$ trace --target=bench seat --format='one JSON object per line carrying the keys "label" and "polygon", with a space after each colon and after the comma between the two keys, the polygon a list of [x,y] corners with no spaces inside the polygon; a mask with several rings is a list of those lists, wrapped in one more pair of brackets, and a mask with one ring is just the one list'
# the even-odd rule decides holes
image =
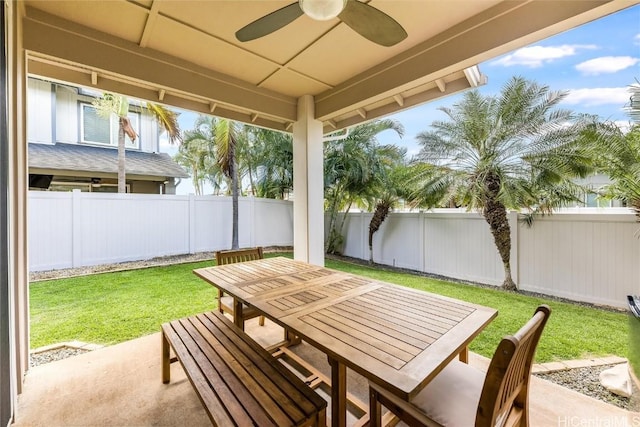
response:
{"label": "bench seat", "polygon": [[219,312],[210,312],[162,324],[162,383],[170,382],[170,346],[183,367],[211,420],[214,426],[326,426],[326,401],[286,368],[257,343]]}

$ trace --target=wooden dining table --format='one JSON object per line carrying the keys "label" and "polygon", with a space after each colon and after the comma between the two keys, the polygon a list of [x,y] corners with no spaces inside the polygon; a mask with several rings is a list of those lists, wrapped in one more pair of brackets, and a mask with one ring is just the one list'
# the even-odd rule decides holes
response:
{"label": "wooden dining table", "polygon": [[497,314],[497,310],[447,297],[281,257],[275,257],[242,263],[197,269],[193,273],[236,299],[234,321],[239,325],[242,320],[242,303],[254,307],[268,318],[327,355],[331,369],[331,426],[345,426],[347,409],[346,388],[346,368],[351,369],[408,401],[417,394],[453,359],[466,354],[467,346]]}

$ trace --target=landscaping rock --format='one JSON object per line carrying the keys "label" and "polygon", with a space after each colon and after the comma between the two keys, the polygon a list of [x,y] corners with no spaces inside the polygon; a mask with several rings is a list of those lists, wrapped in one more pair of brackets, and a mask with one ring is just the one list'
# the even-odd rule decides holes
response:
{"label": "landscaping rock", "polygon": [[633,391],[631,383],[631,379],[629,373],[629,367],[627,363],[617,365],[600,373],[599,378],[601,383],[606,389],[615,394],[627,398],[631,396]]}

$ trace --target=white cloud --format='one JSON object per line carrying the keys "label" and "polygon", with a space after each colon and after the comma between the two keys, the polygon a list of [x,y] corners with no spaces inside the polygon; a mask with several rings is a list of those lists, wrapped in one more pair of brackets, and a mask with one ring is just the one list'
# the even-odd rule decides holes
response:
{"label": "white cloud", "polygon": [[640,59],[629,56],[606,56],[589,60],[576,65],[576,69],[585,75],[594,75],[614,73],[633,66],[638,63]]}
{"label": "white cloud", "polygon": [[623,121],[625,120],[618,120],[614,122],[617,127],[624,133],[627,133],[631,128],[632,124],[629,120]]}
{"label": "white cloud", "polygon": [[570,90],[566,98],[562,102],[567,104],[576,105],[580,104],[582,106],[588,107],[602,105],[617,105],[621,107],[629,101],[629,93],[627,87],[619,87],[617,88],[588,88],[574,89]]}
{"label": "white cloud", "polygon": [[523,65],[532,68],[542,67],[542,65],[564,57],[576,55],[579,50],[592,49],[597,49],[597,45],[560,45],[558,46],[532,46],[519,49],[491,63],[491,65],[500,65],[504,66]]}

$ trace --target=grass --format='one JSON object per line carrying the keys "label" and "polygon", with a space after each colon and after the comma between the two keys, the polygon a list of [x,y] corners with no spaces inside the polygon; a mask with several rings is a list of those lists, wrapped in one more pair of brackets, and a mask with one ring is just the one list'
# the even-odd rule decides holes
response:
{"label": "grass", "polygon": [[[194,263],[39,282],[30,284],[31,326],[31,344],[33,348],[63,341],[77,340],[108,345],[128,340],[159,331],[159,324],[170,320],[213,309],[215,305],[215,289],[191,273],[193,269],[212,265],[211,261]],[[471,350],[491,358],[501,337],[514,332],[529,319],[537,306],[544,303],[552,307],[552,315],[539,345],[536,360],[542,362],[611,355],[628,357],[629,324],[626,314],[551,300],[439,280],[339,261],[327,260],[328,267],[447,296],[499,309],[499,315],[471,345]]]}
{"label": "grass", "polygon": [[214,288],[191,273],[193,269],[212,265],[212,261],[142,269],[30,283],[31,348],[35,348],[59,342],[76,340],[107,345],[125,341],[159,331],[161,323],[214,308],[216,292]]}

